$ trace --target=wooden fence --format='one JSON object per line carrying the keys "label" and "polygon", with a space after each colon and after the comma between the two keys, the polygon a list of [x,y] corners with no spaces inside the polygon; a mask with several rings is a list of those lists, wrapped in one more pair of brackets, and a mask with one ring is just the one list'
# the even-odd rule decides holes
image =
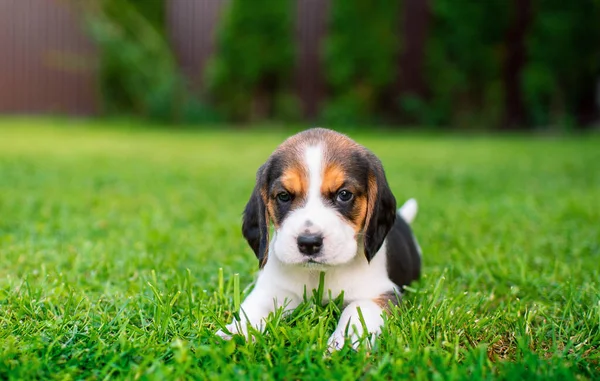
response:
{"label": "wooden fence", "polygon": [[95,76],[97,55],[94,46],[82,30],[79,17],[63,0],[1,0],[0,5],[0,113],[53,113],[83,115],[96,113],[98,101]]}
{"label": "wooden fence", "polygon": [[[0,0],[0,113],[53,113],[87,115],[98,113],[100,100],[97,88],[97,51],[85,32],[80,14],[68,5],[67,0]],[[204,68],[213,51],[219,18],[229,0],[168,0],[166,4],[166,20],[168,37],[182,71],[194,89],[201,90]],[[297,51],[297,61],[294,84],[306,116],[311,117],[317,115],[319,102],[324,98],[325,89],[320,62],[320,40],[324,34],[329,0],[301,0],[296,3],[297,17],[295,32]]]}

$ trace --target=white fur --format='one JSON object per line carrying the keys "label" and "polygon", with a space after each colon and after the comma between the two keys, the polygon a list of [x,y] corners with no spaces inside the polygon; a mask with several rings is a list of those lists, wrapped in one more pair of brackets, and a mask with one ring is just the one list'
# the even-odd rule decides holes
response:
{"label": "white fur", "polygon": [[[311,291],[319,287],[320,272],[325,271],[323,302],[328,302],[329,295],[336,297],[343,292],[347,306],[343,311],[336,329],[328,341],[330,350],[342,349],[348,337],[353,348],[357,348],[365,334],[370,333],[373,339],[380,333],[383,323],[382,308],[372,300],[383,294],[392,291],[400,291],[394,283],[388,278],[386,248],[385,242],[369,264],[356,239],[354,230],[333,208],[325,206],[321,198],[321,187],[323,168],[323,151],[321,146],[310,146],[305,149],[304,158],[309,177],[307,201],[305,206],[292,212],[274,234],[269,246],[269,259],[259,274],[255,287],[242,304],[240,314],[241,322],[233,322],[226,327],[228,331],[248,336],[248,324],[261,331],[265,329],[265,320],[276,308],[283,307],[287,312],[295,309],[303,299],[305,289],[311,296]],[[313,234],[318,233],[324,236],[322,252],[313,259],[318,263],[307,263],[307,257],[298,251],[297,235],[308,232]],[[417,209],[416,201],[410,199],[397,213],[409,222],[415,217]],[[228,333],[219,330],[218,335],[224,338],[231,338]],[[359,316],[359,308],[364,319],[365,331]],[[312,225],[305,224],[309,219]]]}
{"label": "white fur", "polygon": [[[418,210],[418,205],[415,199],[411,198],[404,203],[403,206],[398,209],[397,215],[405,220],[409,224],[413,222]],[[420,246],[413,233],[412,237],[418,252],[422,258],[422,251]]]}
{"label": "white fur", "polygon": [[[282,307],[287,311],[295,309],[303,299],[305,287],[308,292],[319,287],[320,272],[325,270],[324,290],[324,303],[328,302],[330,293],[334,298],[344,292],[344,301],[349,304],[344,310],[335,331],[328,341],[331,351],[344,347],[346,332],[352,346],[356,349],[365,333],[356,307],[360,307],[368,333],[372,334],[374,339],[380,332],[383,321],[381,307],[372,300],[391,290],[399,291],[396,286],[387,276],[385,243],[369,264],[363,255],[355,255],[353,259],[347,263],[331,267],[313,268],[283,263],[275,256],[270,257],[262,271],[260,272],[254,289],[242,303],[240,314],[242,321],[229,324],[227,328],[230,332],[247,335],[247,324],[251,325],[260,331],[264,330],[264,319],[277,308]],[[225,339],[231,336],[220,330],[217,334]]]}
{"label": "white fur", "polygon": [[411,198],[404,203],[402,207],[398,209],[398,214],[409,224],[413,222],[418,210],[418,205],[415,199]]}
{"label": "white fur", "polygon": [[[342,349],[348,337],[351,345],[356,350],[361,343],[361,340],[365,340],[368,345],[372,346],[376,338],[380,333],[384,322],[381,307],[371,300],[359,300],[349,304],[343,311],[336,329],[328,341],[328,347],[330,351]],[[366,337],[365,333],[371,334],[370,338]],[[360,315],[357,309],[360,309]],[[362,313],[362,322],[360,318]]]}
{"label": "white fur", "polygon": [[[353,227],[343,219],[339,215],[333,208],[325,206],[321,197],[321,188],[323,169],[323,151],[321,146],[307,146],[304,152],[304,159],[309,177],[306,205],[291,212],[286,218],[278,231],[274,233],[271,255],[277,256],[282,262],[290,264],[308,264],[309,259],[324,265],[338,265],[348,262],[356,255],[358,248]],[[319,234],[323,235],[323,248],[319,254],[310,258],[298,251],[297,239],[300,234]],[[310,226],[306,224],[310,221]]]}

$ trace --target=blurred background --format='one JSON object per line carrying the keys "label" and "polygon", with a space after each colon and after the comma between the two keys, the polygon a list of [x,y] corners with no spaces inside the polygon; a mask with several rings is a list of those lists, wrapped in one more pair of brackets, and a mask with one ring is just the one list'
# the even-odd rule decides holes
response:
{"label": "blurred background", "polygon": [[270,122],[334,125],[381,125],[430,129],[443,128],[489,130],[578,129],[592,128],[600,123],[600,0],[237,0],[1,0],[0,5],[0,114],[39,114],[89,116],[132,116],[168,125],[247,124]]}

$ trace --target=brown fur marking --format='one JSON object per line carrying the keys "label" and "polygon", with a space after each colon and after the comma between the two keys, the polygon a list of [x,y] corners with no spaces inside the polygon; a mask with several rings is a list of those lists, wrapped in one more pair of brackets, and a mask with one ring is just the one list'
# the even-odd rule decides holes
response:
{"label": "brown fur marking", "polygon": [[367,206],[366,216],[365,221],[365,229],[369,224],[371,219],[375,208],[375,202],[377,198],[378,187],[377,186],[377,181],[375,175],[371,173],[368,178]]}
{"label": "brown fur marking", "polygon": [[308,179],[304,169],[299,167],[292,167],[286,170],[285,170],[281,178],[281,183],[284,188],[293,195],[297,198],[302,198],[306,194],[308,187]]}
{"label": "brown fur marking", "polygon": [[[266,184],[263,184],[263,186],[260,191],[260,194],[264,204],[266,205],[264,212],[264,217],[267,224],[268,226],[269,222],[269,216],[268,207],[269,207],[267,191]],[[265,249],[265,253],[261,263],[259,264],[259,268],[263,268],[267,262],[269,254],[269,246],[267,245]],[[267,225],[267,236],[266,238],[268,243],[270,240],[269,233],[269,229]]]}
{"label": "brown fur marking", "polygon": [[392,291],[380,295],[377,299],[376,297],[373,301],[383,309],[389,312],[392,307],[392,306],[396,306],[398,305],[400,301],[398,296],[396,292]]}
{"label": "brown fur marking", "polygon": [[322,181],[320,189],[323,196],[329,198],[331,194],[336,193],[344,183],[346,179],[345,173],[342,167],[335,163],[329,163],[324,172]]}
{"label": "brown fur marking", "polygon": [[320,191],[324,199],[331,199],[344,186],[355,195],[354,206],[352,212],[346,219],[353,227],[357,236],[367,227],[372,216],[378,191],[376,179],[374,174],[370,174],[368,178],[368,186],[364,190],[364,184],[357,184],[352,182],[357,180],[349,177],[348,165],[352,154],[358,151],[364,152],[365,148],[344,135],[322,129],[314,129],[292,136],[282,143],[275,151],[281,163],[285,163],[285,168],[281,176],[278,180],[280,185],[270,190],[265,188],[261,190],[261,195],[265,203],[265,212],[267,220],[273,223],[276,229],[280,226],[281,221],[277,221],[276,215],[277,207],[276,194],[268,194],[268,192],[288,191],[293,197],[291,209],[297,208],[304,204],[308,190],[309,175],[306,168],[303,155],[306,147],[313,145],[320,145],[323,150],[323,169]]}
{"label": "brown fur marking", "polygon": [[362,229],[366,220],[367,214],[367,203],[368,205],[367,197],[363,196],[356,197],[354,209],[355,209],[355,218],[353,222],[355,232],[358,234]]}

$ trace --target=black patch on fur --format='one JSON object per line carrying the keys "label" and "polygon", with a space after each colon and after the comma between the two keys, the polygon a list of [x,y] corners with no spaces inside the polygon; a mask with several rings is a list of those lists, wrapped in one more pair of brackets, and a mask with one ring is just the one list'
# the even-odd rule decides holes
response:
{"label": "black patch on fur", "polygon": [[386,243],[387,265],[388,276],[397,286],[401,287],[409,284],[413,281],[419,279],[421,267],[421,258],[412,231],[410,227],[403,218],[398,217],[388,234]]}
{"label": "black patch on fur", "polygon": [[394,224],[396,217],[396,200],[388,184],[381,162],[371,153],[368,161],[372,164],[371,171],[376,178],[377,188],[377,195],[373,205],[373,209],[370,221],[365,229],[364,245],[365,256],[369,262],[380,249],[388,233]]}
{"label": "black patch on fur", "polygon": [[270,167],[268,162],[260,167],[256,176],[256,183],[253,191],[243,213],[242,232],[250,247],[251,247],[259,261],[259,266],[263,266],[267,258],[267,254],[269,242],[268,222],[266,215],[266,207],[260,192],[266,184],[265,184]]}
{"label": "black patch on fur", "polygon": [[[292,201],[287,202],[281,202],[281,201],[277,199],[276,202],[276,206],[274,212],[275,215],[273,216],[274,220],[281,224],[290,211],[292,206]],[[293,200],[294,195],[293,197],[292,195],[292,200]]]}
{"label": "black patch on fur", "polygon": [[[289,167],[290,164],[288,159],[285,155],[279,154],[273,154],[270,160],[270,165],[265,177],[265,183],[268,198],[275,199],[274,215],[270,217],[279,224],[281,224],[292,209],[296,195],[290,192],[282,186],[280,182],[275,180],[280,179],[283,174],[285,169]],[[283,202],[278,199],[277,196],[280,192],[287,192],[291,195],[291,200],[287,202]]]}
{"label": "black patch on fur", "polygon": [[[328,152],[329,160],[339,165],[344,169],[346,177],[345,183],[334,193],[326,195],[327,199],[324,200],[325,204],[333,207],[347,220],[353,222],[361,216],[356,215],[355,202],[357,198],[363,196],[366,191],[366,185],[368,181],[369,172],[370,168],[369,163],[369,159],[362,151],[340,152],[331,149]],[[341,202],[337,200],[337,191],[341,190],[347,188],[351,189],[354,196],[352,200],[348,202]]]}
{"label": "black patch on fur", "polygon": [[333,194],[331,198],[330,204],[348,221],[354,221],[357,216],[355,216],[355,210],[354,205],[356,197],[354,197],[351,201],[345,202],[341,202],[337,201],[337,194]]}
{"label": "black patch on fur", "polygon": [[370,157],[365,157],[365,153],[360,151],[353,151],[350,156],[350,165],[346,167],[347,174],[352,178],[358,180],[360,184],[367,184],[370,167]]}

